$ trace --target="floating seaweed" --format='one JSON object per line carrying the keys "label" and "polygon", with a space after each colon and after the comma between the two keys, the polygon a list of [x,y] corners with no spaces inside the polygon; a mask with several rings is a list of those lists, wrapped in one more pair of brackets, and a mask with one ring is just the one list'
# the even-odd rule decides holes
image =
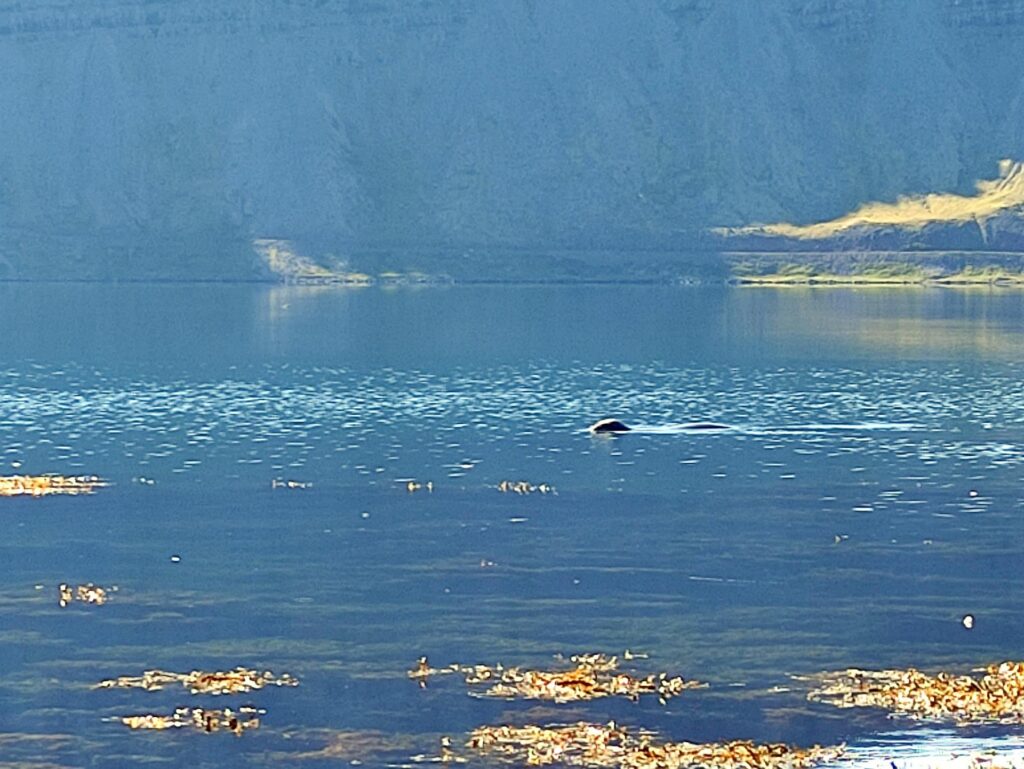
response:
{"label": "floating seaweed", "polygon": [[107,589],[91,583],[79,585],[73,587],[65,583],[61,583],[58,587],[59,593],[58,604],[63,609],[74,601],[101,606],[107,602],[109,592],[114,592],[116,588]]}
{"label": "floating seaweed", "polygon": [[272,479],[271,484],[271,489],[287,489],[291,490],[300,489],[308,489],[312,487],[313,483],[293,480]]}
{"label": "floating seaweed", "polygon": [[17,475],[15,476],[0,476],[0,496],[27,496],[38,497],[52,495],[81,495],[93,493],[97,489],[108,484],[95,476],[78,476],[44,475],[39,476]]}
{"label": "floating seaweed", "polygon": [[216,695],[245,693],[271,686],[298,686],[299,680],[287,673],[276,675],[269,671],[260,672],[240,666],[231,671],[223,672],[192,671],[188,673],[180,673],[158,670],[146,670],[142,676],[126,676],[102,681],[93,688],[139,688],[149,691],[157,691],[179,683],[193,694],[209,694]]}
{"label": "floating seaweed", "polygon": [[487,755],[520,765],[539,766],[583,766],[598,769],[683,769],[687,767],[704,767],[708,769],[802,769],[836,759],[843,751],[843,746],[801,748],[780,744],[759,744],[747,741],[703,744],[684,742],[659,742],[654,733],[643,731],[632,733],[612,722],[605,724],[579,722],[571,725],[543,727],[531,725],[519,727],[505,725],[479,727],[471,733],[467,747]]}
{"label": "floating seaweed", "polygon": [[265,714],[265,710],[245,705],[235,710],[229,709],[179,708],[169,715],[159,715],[147,714],[120,717],[121,723],[133,730],[162,730],[188,727],[208,733],[223,731],[231,731],[238,737],[246,730],[259,728],[260,724],[259,716]]}
{"label": "floating seaweed", "polygon": [[503,493],[514,493],[522,495],[537,492],[543,494],[556,493],[554,487],[544,483],[534,485],[526,481],[515,481],[503,480],[497,485],[497,489]]}
{"label": "floating seaweed", "polygon": [[[643,694],[656,694],[662,704],[686,690],[705,687],[704,683],[660,673],[641,676],[620,671],[618,657],[601,654],[582,654],[569,658],[574,667],[562,670],[533,670],[516,667],[453,664],[441,669],[431,668],[426,657],[420,657],[416,667],[407,673],[424,687],[430,676],[457,673],[462,675],[473,696],[518,699],[552,700],[559,703],[591,700],[614,696],[623,696],[637,702]],[[627,653],[627,660],[640,656]]]}
{"label": "floating seaweed", "polygon": [[863,707],[880,707],[895,715],[922,719],[951,720],[960,725],[983,723],[1024,723],[1024,662],[1007,661],[976,671],[986,674],[979,678],[971,675],[955,675],[944,671],[932,676],[915,669],[870,671],[854,669],[821,674],[817,679],[820,685],[808,694],[808,699],[826,703],[842,708]]}

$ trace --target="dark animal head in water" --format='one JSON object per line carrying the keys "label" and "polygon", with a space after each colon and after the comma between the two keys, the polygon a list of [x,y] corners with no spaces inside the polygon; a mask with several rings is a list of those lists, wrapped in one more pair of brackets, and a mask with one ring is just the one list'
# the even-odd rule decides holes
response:
{"label": "dark animal head in water", "polygon": [[614,419],[603,419],[596,422],[587,429],[593,433],[618,433],[630,431],[630,428],[621,421]]}

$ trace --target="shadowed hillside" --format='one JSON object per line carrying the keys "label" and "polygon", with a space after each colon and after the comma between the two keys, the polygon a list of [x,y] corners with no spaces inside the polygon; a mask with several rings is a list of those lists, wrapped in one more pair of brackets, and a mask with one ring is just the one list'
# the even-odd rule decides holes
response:
{"label": "shadowed hillside", "polygon": [[271,276],[253,241],[288,239],[346,273],[386,269],[388,259],[359,259],[358,254],[400,253],[401,269],[473,275],[473,254],[618,250],[678,252],[717,248],[707,229],[760,223],[830,221],[870,200],[889,201],[939,190],[970,196],[974,179],[990,178],[997,159],[1024,155],[1024,0],[770,0],[766,2],[683,0],[474,3],[456,0],[319,2],[40,0],[0,6],[0,104],[0,275],[8,277],[103,277],[226,278]]}

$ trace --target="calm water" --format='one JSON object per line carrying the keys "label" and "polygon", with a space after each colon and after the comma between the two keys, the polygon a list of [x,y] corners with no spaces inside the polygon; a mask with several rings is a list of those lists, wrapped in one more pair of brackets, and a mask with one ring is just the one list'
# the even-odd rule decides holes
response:
{"label": "calm water", "polygon": [[[148,763],[218,767],[401,763],[481,724],[615,719],[682,740],[754,739],[886,746],[917,742],[933,732],[871,711],[837,711],[805,700],[806,685],[792,676],[848,666],[972,667],[1022,656],[1024,420],[1024,293],[995,291],[586,288],[489,288],[386,291],[256,287],[0,285],[0,473],[97,473],[113,484],[91,498],[0,499],[0,753],[3,761],[77,767],[125,767]],[[469,698],[460,679],[441,677],[422,690],[404,674],[416,661],[550,665],[553,655],[628,649],[649,654],[636,668],[682,674],[712,684],[659,706],[656,700],[557,706]],[[224,669],[238,665],[292,672],[303,685],[228,699],[89,688],[103,678],[164,669]],[[110,717],[210,704],[266,708],[262,728],[243,736],[130,732]],[[726,433],[678,434],[656,429],[609,439],[590,437],[583,428],[607,415],[654,428],[700,418],[733,424]],[[56,584],[91,581],[120,588],[107,606],[57,608]],[[503,495],[494,488],[503,479],[552,484],[557,495]],[[1022,735],[1005,727],[960,733],[977,739]],[[273,478],[313,483],[308,490],[271,489]],[[406,492],[408,479],[433,482],[434,492]],[[972,632],[959,623],[968,611],[978,619]]]}

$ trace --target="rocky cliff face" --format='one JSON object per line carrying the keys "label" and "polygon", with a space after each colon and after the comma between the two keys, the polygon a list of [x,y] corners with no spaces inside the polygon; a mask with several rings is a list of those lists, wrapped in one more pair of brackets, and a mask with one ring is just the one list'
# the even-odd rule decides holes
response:
{"label": "rocky cliff face", "polygon": [[1003,157],[1024,157],[1024,0],[646,0],[477,3],[470,0],[286,0],[27,0],[0,3],[0,275],[33,276],[70,270],[90,275],[216,277],[260,275],[253,239],[286,237],[339,256],[363,248],[689,248],[706,228],[776,221],[803,223],[831,219],[865,202],[939,190],[966,192]]}

